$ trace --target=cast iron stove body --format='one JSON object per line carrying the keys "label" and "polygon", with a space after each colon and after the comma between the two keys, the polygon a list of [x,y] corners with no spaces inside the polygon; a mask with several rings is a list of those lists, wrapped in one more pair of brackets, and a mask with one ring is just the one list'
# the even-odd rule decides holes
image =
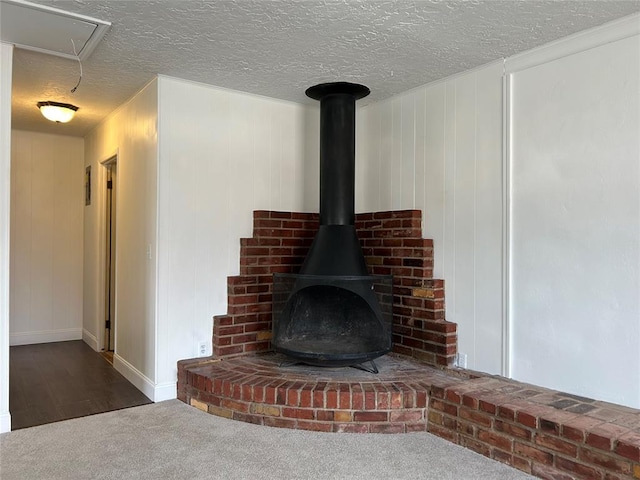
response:
{"label": "cast iron stove body", "polygon": [[273,297],[273,331],[272,344],[275,350],[304,363],[321,366],[338,366],[357,365],[374,359],[390,351],[392,343],[392,312],[393,296],[392,277],[369,275],[355,227],[354,191],[355,187],[355,101],[369,94],[369,89],[362,85],[343,82],[316,85],[306,91],[307,96],[320,101],[320,206],[319,229],[299,274],[275,274]]}

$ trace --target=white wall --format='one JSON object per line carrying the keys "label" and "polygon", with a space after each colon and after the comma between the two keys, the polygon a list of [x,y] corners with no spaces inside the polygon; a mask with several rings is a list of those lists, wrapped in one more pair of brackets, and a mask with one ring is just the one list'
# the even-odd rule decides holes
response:
{"label": "white wall", "polygon": [[0,433],[9,431],[11,427],[11,420],[9,410],[9,330],[10,268],[9,264],[10,252],[10,227],[11,133],[11,97],[13,45],[0,42]]}
{"label": "white wall", "polygon": [[511,79],[512,116],[511,145],[512,204],[511,233],[512,376],[516,379],[640,408],[640,212],[640,36],[637,35],[516,72]]}
{"label": "white wall", "polygon": [[104,233],[105,167],[100,164],[117,154],[118,182],[116,187],[118,196],[116,251],[116,333],[114,366],[148,396],[155,400],[156,381],[157,221],[157,160],[158,156],[157,137],[157,81],[154,80],[129,101],[122,106],[85,137],[85,164],[92,166],[92,204],[85,208],[84,243],[84,340],[98,350],[103,346],[104,324],[104,256],[105,246]]}
{"label": "white wall", "polygon": [[445,279],[447,320],[458,323],[459,351],[468,355],[468,368],[500,374],[502,366],[502,61],[359,109],[357,122],[356,207],[359,212],[398,209],[419,209],[423,211],[423,231],[425,237],[434,239],[434,277]]}
{"label": "white wall", "polygon": [[13,130],[11,145],[11,250],[10,299],[11,305],[10,338],[11,345],[16,345],[82,339],[83,271],[83,218],[84,188],[83,184],[84,142],[81,138]]}
{"label": "white wall", "polygon": [[318,204],[314,192],[305,193],[305,187],[317,173],[317,148],[309,165],[305,161],[305,153],[318,139],[305,144],[307,135],[315,135],[318,124],[317,110],[298,105],[166,77],[159,77],[159,134],[160,144],[159,199],[158,382],[175,387],[177,360],[196,356],[198,343],[205,342],[210,351],[214,315],[226,313],[227,290],[226,277],[239,273],[240,237],[251,237],[253,209],[300,211]]}

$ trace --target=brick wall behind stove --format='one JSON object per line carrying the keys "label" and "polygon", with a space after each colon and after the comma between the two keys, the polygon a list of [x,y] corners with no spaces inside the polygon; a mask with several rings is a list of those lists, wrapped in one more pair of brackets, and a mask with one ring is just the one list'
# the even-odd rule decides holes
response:
{"label": "brick wall behind stove", "polygon": [[[445,321],[444,300],[444,281],[432,278],[433,260],[433,247],[432,240],[422,238],[421,213],[418,209],[357,214],[356,226],[366,260],[372,275],[394,275],[394,316],[393,329],[394,351],[411,356],[431,364],[444,366],[452,364],[457,350],[457,337],[456,324]],[[298,273],[318,228],[318,214],[290,212],[254,211],[253,237],[241,239],[240,274],[228,278],[228,313],[215,318],[213,338],[214,355],[229,356],[270,350],[272,290],[272,273]]]}

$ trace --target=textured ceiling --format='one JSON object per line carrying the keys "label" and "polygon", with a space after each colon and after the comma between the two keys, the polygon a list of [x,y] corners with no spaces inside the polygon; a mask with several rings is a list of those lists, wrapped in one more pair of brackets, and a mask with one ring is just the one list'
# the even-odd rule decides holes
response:
{"label": "textured ceiling", "polygon": [[[162,74],[290,101],[307,102],[304,91],[308,86],[325,81],[353,81],[368,85],[373,94],[362,102],[380,100],[432,81],[514,54],[639,11],[639,0],[588,0],[584,1],[508,0],[446,1],[302,0],[35,0],[34,2],[112,22],[112,26],[94,52],[83,64],[84,76],[75,94],[69,93],[78,80],[78,62],[18,49],[14,50],[13,103],[13,128],[82,136],[158,74]],[[70,124],[57,125],[43,119],[34,105],[41,99],[73,103],[81,108]]]}

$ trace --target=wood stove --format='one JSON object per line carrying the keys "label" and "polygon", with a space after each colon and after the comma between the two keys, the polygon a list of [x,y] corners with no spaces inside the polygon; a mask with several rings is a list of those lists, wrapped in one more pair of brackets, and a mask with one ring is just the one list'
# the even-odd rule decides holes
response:
{"label": "wood stove", "polygon": [[320,204],[319,229],[299,274],[274,274],[273,299],[273,331],[272,344],[275,350],[304,363],[321,366],[336,366],[357,365],[374,359],[390,351],[392,344],[392,319],[393,289],[391,276],[373,276],[369,275],[355,227],[354,191],[355,187],[355,102],[369,94],[369,89],[362,85],[344,82],[318,84],[306,91],[307,96],[320,101]]}

